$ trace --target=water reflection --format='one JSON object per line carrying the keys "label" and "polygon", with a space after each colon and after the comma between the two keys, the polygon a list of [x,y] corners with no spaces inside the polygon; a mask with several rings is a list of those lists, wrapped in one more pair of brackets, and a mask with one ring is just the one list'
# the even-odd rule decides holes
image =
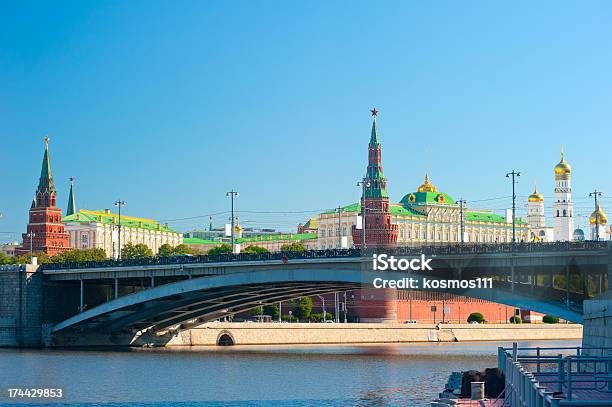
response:
{"label": "water reflection", "polygon": [[[391,405],[424,406],[442,389],[450,372],[455,370],[482,369],[496,365],[497,347],[512,344],[496,342],[467,343],[382,344],[351,346],[342,345],[254,346],[132,349],[123,351],[59,350],[0,350],[0,403],[7,401],[4,392],[11,387],[33,387],[64,388],[66,396],[62,401],[66,403],[130,403],[157,407],[189,405],[226,406],[260,406],[273,404],[280,406],[387,406]],[[551,342],[523,342],[520,346],[579,346],[579,341],[555,341]]]}

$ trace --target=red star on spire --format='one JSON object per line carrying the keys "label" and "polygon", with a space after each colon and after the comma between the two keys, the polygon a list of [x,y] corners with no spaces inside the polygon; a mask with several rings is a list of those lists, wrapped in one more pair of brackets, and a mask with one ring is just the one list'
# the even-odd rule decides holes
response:
{"label": "red star on spire", "polygon": [[370,109],[372,116],[376,118],[378,113],[380,112],[374,107],[371,111]]}

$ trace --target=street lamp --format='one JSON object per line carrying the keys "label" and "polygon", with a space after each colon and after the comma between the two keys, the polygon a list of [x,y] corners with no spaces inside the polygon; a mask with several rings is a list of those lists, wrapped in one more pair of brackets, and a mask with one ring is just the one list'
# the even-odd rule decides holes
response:
{"label": "street lamp", "polygon": [[232,190],[226,193],[226,197],[230,197],[231,201],[231,237],[232,253],[234,249],[234,240],[235,242],[234,233],[234,224],[235,220],[234,211],[234,199],[238,197],[239,193],[236,191]]}
{"label": "street lamp", "polygon": [[121,208],[126,205],[126,202],[119,199],[115,202],[115,206],[119,207],[118,208],[118,248],[117,252],[119,261],[121,258]]}
{"label": "street lamp", "polygon": [[366,222],[365,217],[366,209],[365,204],[366,188],[370,188],[371,184],[368,178],[364,177],[361,181],[357,182],[357,187],[362,186],[362,200],[361,204],[362,214],[362,235],[361,248],[362,254],[366,248]]}
{"label": "street lamp", "polygon": [[30,241],[30,261],[32,261],[33,255],[33,238],[37,235],[33,232],[28,232],[25,237],[29,237]]}
{"label": "street lamp", "polygon": [[325,300],[323,296],[317,294],[317,298],[318,296],[320,300],[321,298],[322,303],[323,317],[323,321],[325,324],[326,320],[326,315],[325,304]]}
{"label": "street lamp", "polygon": [[595,205],[595,240],[599,242],[599,210],[598,197],[601,197],[603,193],[595,189],[593,192],[589,193],[589,197],[594,197]]}
{"label": "street lamp", "polygon": [[512,178],[512,243],[516,243],[516,225],[515,221],[516,217],[516,211],[515,200],[516,202],[515,185],[516,183],[515,178],[520,177],[521,173],[517,171],[513,170],[511,172],[506,174],[506,178]]}
{"label": "street lamp", "polygon": [[460,207],[460,240],[461,244],[464,244],[464,205],[468,202],[461,198],[461,199],[456,202],[459,203]]}

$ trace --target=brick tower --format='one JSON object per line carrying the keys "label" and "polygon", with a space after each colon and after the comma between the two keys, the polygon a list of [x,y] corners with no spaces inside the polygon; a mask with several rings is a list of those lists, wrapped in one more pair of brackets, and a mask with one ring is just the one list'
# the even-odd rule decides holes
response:
{"label": "brick tower", "polygon": [[[378,249],[395,246],[398,238],[398,225],[392,224],[389,209],[389,198],[387,190],[387,180],[384,175],[382,165],[382,151],[376,121],[378,112],[375,108],[371,111],[373,119],[370,142],[368,148],[368,165],[363,187],[364,193],[361,200],[363,206],[362,215],[365,219],[365,241],[367,249]],[[397,291],[389,289],[363,289],[354,291],[355,298],[354,307],[356,315],[361,322],[395,322],[397,318]],[[363,230],[352,226],[352,233],[353,240],[356,248],[361,248]]]}
{"label": "brick tower", "polygon": [[62,212],[60,208],[56,207],[56,191],[52,175],[48,145],[49,139],[45,137],[45,149],[39,182],[35,198],[32,203],[29,213],[29,222],[27,226],[27,232],[22,235],[23,241],[22,246],[15,250],[17,255],[29,254],[30,250],[34,253],[38,253],[43,252],[51,256],[69,250],[69,235],[65,230],[62,220]]}
{"label": "brick tower", "polygon": [[[366,248],[378,248],[396,246],[398,235],[398,226],[391,223],[392,219],[389,210],[389,199],[387,189],[387,180],[384,175],[382,165],[382,151],[379,139],[376,120],[378,112],[375,108],[372,111],[373,121],[370,142],[368,148],[368,163],[366,175],[363,181],[365,184],[364,188],[365,196],[362,196],[361,202],[363,206],[362,213],[365,219],[365,238]],[[361,248],[362,230],[353,226],[352,231],[353,242],[357,248]]]}

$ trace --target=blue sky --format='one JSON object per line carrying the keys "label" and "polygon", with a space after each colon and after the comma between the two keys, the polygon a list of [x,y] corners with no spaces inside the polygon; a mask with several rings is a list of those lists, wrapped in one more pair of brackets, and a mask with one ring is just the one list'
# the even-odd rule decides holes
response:
{"label": "blue sky", "polygon": [[[439,189],[469,201],[502,198],[474,203],[475,207],[502,210],[510,205],[510,183],[503,175],[514,168],[523,171],[517,194],[528,196],[535,178],[550,207],[553,185],[552,167],[558,162],[560,145],[564,144],[568,162],[572,165],[576,213],[587,214],[593,209],[587,193],[595,187],[605,192],[603,209],[612,212],[612,184],[609,167],[612,143],[612,3],[606,1],[478,2],[401,2],[145,1],[3,2],[0,17],[0,169],[2,173],[0,240],[12,240],[25,229],[28,208],[38,180],[45,133],[49,135],[54,178],[61,207],[66,208],[69,176],[75,176],[78,208],[107,209],[118,197],[128,202],[126,214],[166,220],[181,231],[208,224],[207,214],[228,211],[229,203],[224,193],[234,187],[241,192],[236,204],[243,225],[276,226],[287,231],[319,210],[357,201],[359,192],[355,184],[365,170],[372,106],[380,110],[378,123],[383,147],[383,163],[393,201],[421,185],[425,167]],[[227,213],[214,216],[215,225],[225,223]]]}

